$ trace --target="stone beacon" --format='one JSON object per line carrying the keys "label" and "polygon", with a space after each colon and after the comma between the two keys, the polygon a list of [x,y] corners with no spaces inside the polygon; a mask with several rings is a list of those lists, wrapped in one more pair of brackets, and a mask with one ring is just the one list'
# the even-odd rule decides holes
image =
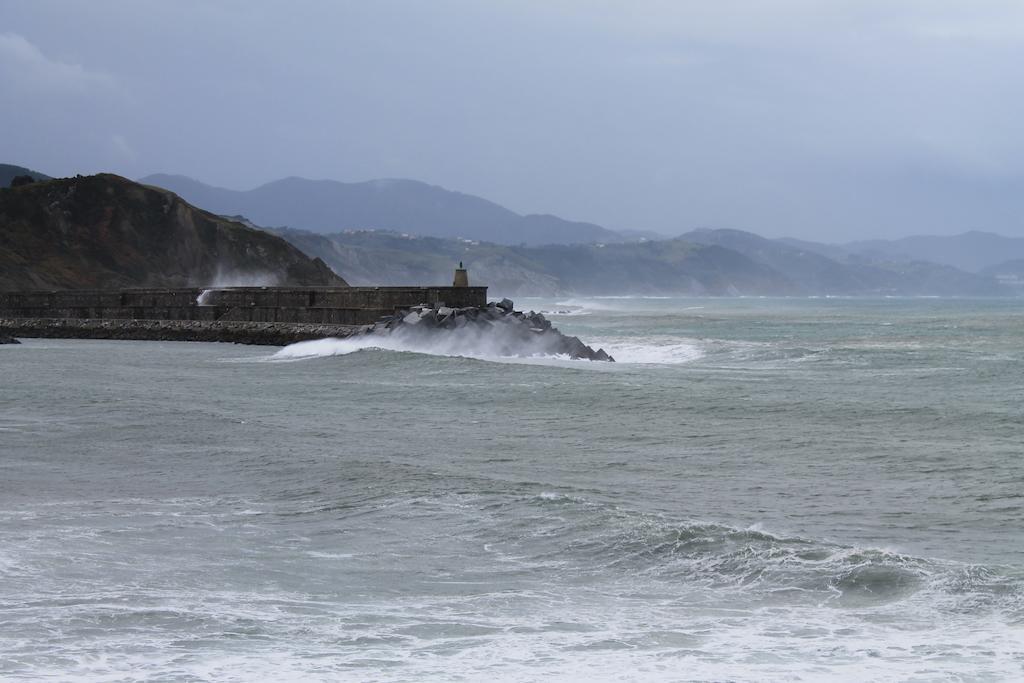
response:
{"label": "stone beacon", "polygon": [[454,276],[453,287],[469,287],[468,272],[464,267],[463,262],[460,261],[458,267],[455,271]]}

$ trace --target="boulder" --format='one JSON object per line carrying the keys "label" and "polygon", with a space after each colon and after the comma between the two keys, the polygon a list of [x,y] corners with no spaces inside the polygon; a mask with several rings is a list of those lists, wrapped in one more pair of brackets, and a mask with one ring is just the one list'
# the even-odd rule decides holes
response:
{"label": "boulder", "polygon": [[571,358],[614,362],[613,358],[601,349],[596,351],[575,337],[567,337],[554,328],[543,315],[532,311],[526,313],[514,311],[512,300],[504,299],[497,303],[490,303],[485,307],[452,308],[439,304],[435,306],[423,304],[384,317],[363,329],[361,333],[385,335],[396,334],[441,334],[455,329],[472,328],[487,336],[502,355],[564,355]]}

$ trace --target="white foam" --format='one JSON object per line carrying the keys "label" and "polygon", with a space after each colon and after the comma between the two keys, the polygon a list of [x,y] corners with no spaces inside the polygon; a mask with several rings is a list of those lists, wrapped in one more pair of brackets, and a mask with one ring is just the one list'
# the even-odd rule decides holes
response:
{"label": "white foam", "polygon": [[565,317],[591,315],[594,312],[580,307],[559,307],[558,306],[548,309],[543,309],[538,312],[546,316],[554,316]]}
{"label": "white foam", "polygon": [[563,310],[568,309],[573,311],[572,315],[588,315],[595,312],[614,311],[624,310],[624,306],[620,303],[616,304],[610,301],[600,301],[593,299],[587,299],[571,298],[566,300],[555,303],[553,307],[559,310]]}
{"label": "white foam", "polygon": [[[565,356],[537,353],[528,348],[522,350],[521,355],[510,355],[501,348],[501,340],[490,340],[487,335],[468,330],[455,330],[431,337],[407,336],[401,335],[363,336],[314,340],[295,343],[281,349],[268,359],[274,361],[294,361],[345,355],[364,350],[377,350],[418,353],[449,357],[460,357],[508,363],[553,364],[593,365],[588,361],[574,361]],[[692,362],[703,357],[706,353],[696,341],[672,337],[624,338],[593,339],[592,348],[604,348],[619,364],[672,365]]]}
{"label": "white foam", "polygon": [[607,338],[596,340],[593,346],[602,348],[620,363],[660,365],[672,365],[693,362],[705,356],[705,351],[697,342],[673,337],[662,337],[631,338]]}
{"label": "white foam", "polygon": [[283,348],[269,358],[273,361],[293,361],[350,354],[361,350],[378,350],[418,353],[438,356],[471,358],[493,362],[543,364],[563,364],[570,363],[574,366],[604,365],[583,360],[571,360],[568,356],[547,354],[538,349],[517,345],[517,355],[511,355],[503,344],[506,340],[499,334],[468,328],[464,328],[434,335],[405,335],[401,334],[356,336],[348,338],[330,338],[296,343]]}

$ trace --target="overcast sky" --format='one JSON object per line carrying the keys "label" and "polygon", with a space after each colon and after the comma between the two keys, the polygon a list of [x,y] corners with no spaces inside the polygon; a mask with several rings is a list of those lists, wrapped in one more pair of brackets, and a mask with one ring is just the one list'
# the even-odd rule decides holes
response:
{"label": "overcast sky", "polygon": [[522,213],[548,213],[604,225],[677,234],[696,227],[727,227],[828,241],[979,229],[1024,236],[1024,2],[972,0],[813,0],[614,2],[528,1],[196,2],[0,0],[0,159],[54,175],[111,171],[133,178],[156,172],[180,173],[223,187],[246,189],[287,175],[353,181],[384,177],[412,178],[485,197]]}

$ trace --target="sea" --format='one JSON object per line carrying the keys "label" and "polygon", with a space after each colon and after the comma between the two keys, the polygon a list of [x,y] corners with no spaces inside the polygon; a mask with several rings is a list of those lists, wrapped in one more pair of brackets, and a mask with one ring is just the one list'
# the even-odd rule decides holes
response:
{"label": "sea", "polygon": [[0,681],[1024,681],[1024,299],[608,298],[518,299],[516,309],[543,311],[558,328],[614,355],[616,363],[502,356],[456,330],[422,347],[392,339],[324,340],[283,348],[196,343],[29,339],[0,349]]}

